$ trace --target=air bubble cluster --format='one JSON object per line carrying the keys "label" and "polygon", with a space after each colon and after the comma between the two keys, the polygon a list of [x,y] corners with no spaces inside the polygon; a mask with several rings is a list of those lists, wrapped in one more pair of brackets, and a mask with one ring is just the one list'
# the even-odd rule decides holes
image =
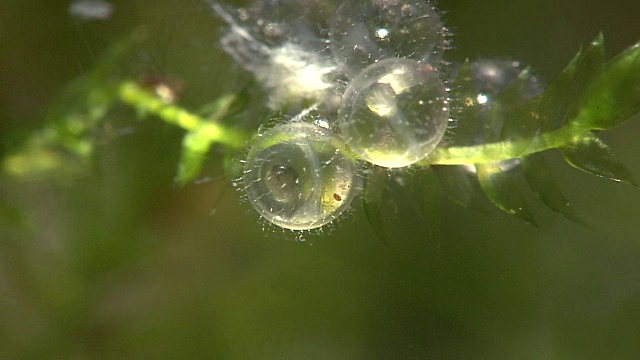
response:
{"label": "air bubble cluster", "polygon": [[[213,1],[212,8],[229,25],[221,40],[222,47],[243,67],[254,74],[256,80],[267,91],[267,105],[280,114],[290,114],[296,121],[282,124],[258,136],[248,153],[243,178],[248,198],[253,206],[265,219],[284,228],[302,230],[319,227],[331,221],[346,209],[357,191],[357,158],[379,166],[392,168],[408,166],[423,159],[440,143],[449,122],[449,96],[440,73],[449,35],[434,7],[426,0],[256,0],[245,9],[232,9]],[[321,127],[317,121],[306,121],[296,114],[308,112],[310,107],[325,114]]]}

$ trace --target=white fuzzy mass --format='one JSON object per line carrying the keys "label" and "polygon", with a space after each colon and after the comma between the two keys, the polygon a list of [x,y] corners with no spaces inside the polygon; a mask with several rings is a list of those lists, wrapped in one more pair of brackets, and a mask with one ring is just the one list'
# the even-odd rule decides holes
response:
{"label": "white fuzzy mass", "polygon": [[298,45],[290,43],[286,43],[281,47],[271,50],[270,61],[264,66],[254,70],[256,77],[270,92],[270,106],[275,107],[286,101],[308,99],[317,101],[323,98],[325,91],[332,86],[328,79],[328,74],[332,73],[335,69],[330,60],[322,57],[317,54],[307,51]]}

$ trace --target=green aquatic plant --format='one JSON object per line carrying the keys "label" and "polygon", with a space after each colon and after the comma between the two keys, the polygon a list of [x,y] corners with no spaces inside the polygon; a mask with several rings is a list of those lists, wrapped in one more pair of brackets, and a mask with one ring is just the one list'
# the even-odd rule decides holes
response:
{"label": "green aquatic plant", "polygon": [[[210,5],[228,26],[221,40],[223,47],[240,66],[252,73],[268,94],[263,100],[274,118],[284,115],[287,120],[270,127],[231,123],[242,106],[246,106],[247,95],[232,93],[218,97],[203,114],[188,109],[172,98],[170,85],[116,76],[110,70],[123,54],[132,51],[141,34],[119,44],[93,72],[69,86],[68,92],[52,111],[52,124],[25,142],[23,150],[7,155],[3,161],[3,172],[20,177],[66,168],[70,159],[88,159],[98,139],[96,132],[114,108],[127,106],[143,118],[157,119],[183,129],[182,155],[177,167],[176,183],[184,185],[198,178],[203,164],[215,144],[228,153],[228,178],[240,181],[252,204],[266,220],[283,227],[298,230],[315,229],[338,217],[357,194],[361,194],[365,214],[378,233],[382,234],[382,198],[390,178],[400,178],[423,217],[438,214],[430,205],[441,189],[475,178],[486,197],[499,208],[535,226],[536,222],[521,190],[514,184],[514,174],[521,171],[534,194],[548,207],[573,221],[584,223],[561,192],[541,153],[550,150],[560,150],[567,164],[591,174],[635,186],[632,175],[597,134],[636,118],[640,112],[640,44],[633,45],[614,57],[606,59],[602,34],[590,43],[539,93],[527,95],[532,77],[530,69],[518,67],[515,75],[491,93],[482,88],[474,62],[466,61],[450,79],[440,70],[454,66],[443,61],[442,53],[447,47],[448,32],[431,6],[416,10],[429,12],[429,25],[406,34],[391,46],[387,45],[403,28],[402,19],[391,15],[396,9],[382,9],[381,22],[359,24],[360,18],[322,18],[334,13],[351,14],[352,1],[339,6],[330,1],[314,18],[304,9],[302,14],[276,16],[253,27],[252,19],[266,19],[266,11],[257,5],[248,9],[248,16],[238,18],[231,9],[215,2]],[[379,43],[366,43],[376,54],[375,61],[352,58],[343,44],[359,44],[357,28],[374,32]],[[328,53],[322,28],[334,28]],[[416,53],[416,38],[430,44],[423,54]],[[458,187],[452,197],[462,199],[472,190]],[[277,150],[278,156],[262,156],[272,148]],[[407,21],[421,16],[407,11]],[[64,106],[68,98],[73,98],[74,107]]]}

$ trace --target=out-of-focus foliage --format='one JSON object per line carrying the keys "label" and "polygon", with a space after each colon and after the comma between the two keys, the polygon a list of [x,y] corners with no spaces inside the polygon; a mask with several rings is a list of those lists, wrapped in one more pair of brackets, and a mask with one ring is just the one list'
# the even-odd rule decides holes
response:
{"label": "out-of-focus foliage", "polygon": [[[432,239],[395,182],[380,201],[386,238],[379,242],[361,211],[356,210],[322,235],[306,237],[307,242],[293,242],[291,234],[265,228],[223,176],[224,151],[214,145],[205,158],[197,181],[179,189],[174,182],[185,131],[158,121],[141,120],[131,107],[119,105],[107,116],[115,135],[102,137],[76,176],[23,178],[0,176],[0,358],[182,358],[261,359],[480,358],[505,359],[519,358],[634,359],[640,351],[637,337],[640,321],[638,190],[574,171],[555,153],[544,158],[566,196],[595,231],[562,219],[529,202],[537,215],[541,231],[490,209],[479,212],[442,201],[440,250],[435,253]],[[149,36],[117,70],[132,79],[147,72],[182,79],[185,85],[177,101],[186,108],[197,109],[229,92],[255,91],[216,46],[217,23],[202,3],[136,1],[113,1],[113,18],[100,22],[79,22],[67,16],[68,3],[9,1],[0,3],[0,65],[3,81],[0,91],[2,155],[14,154],[43,123],[50,102],[68,82],[83,76],[98,62],[98,55],[143,24]],[[456,31],[453,59],[481,56],[511,56],[527,62],[547,80],[563,69],[577,49],[603,28],[614,54],[637,40],[637,1],[500,1],[447,3],[446,20]],[[468,170],[441,167],[433,170],[446,194],[457,202],[484,209]],[[631,176],[639,176],[637,121],[596,135],[615,149]],[[265,116],[249,105],[236,120],[261,124]],[[77,157],[66,150],[59,152],[67,170]]]}
{"label": "out-of-focus foliage", "polygon": [[[605,64],[604,40],[601,33],[585,50],[581,50],[551,83],[545,92],[522,104],[522,94],[529,72],[526,68],[510,83],[504,84],[490,101],[487,109],[477,98],[486,96],[478,88],[468,61],[464,63],[455,80],[452,95],[456,127],[447,146],[442,152],[456,152],[455,146],[465,146],[470,149],[477,144],[479,131],[486,146],[494,148],[486,157],[473,157],[477,160],[475,167],[479,184],[488,199],[505,212],[515,215],[531,225],[537,226],[526,199],[517,184],[516,174],[523,169],[529,186],[541,201],[555,211],[574,221],[583,224],[561,191],[541,155],[531,150],[559,148],[569,164],[585,172],[635,186],[635,182],[629,171],[607,145],[590,131],[605,129],[636,118],[640,115],[640,64],[637,60],[640,48],[637,44],[632,46]],[[511,154],[515,159],[491,161],[490,156],[501,151]],[[611,104],[620,104],[619,108]]]}

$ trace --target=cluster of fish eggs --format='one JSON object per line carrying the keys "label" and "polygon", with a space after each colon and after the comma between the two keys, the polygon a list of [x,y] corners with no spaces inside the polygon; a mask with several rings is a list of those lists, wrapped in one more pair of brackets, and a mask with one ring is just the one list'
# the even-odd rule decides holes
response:
{"label": "cluster of fish eggs", "polygon": [[448,92],[438,71],[447,42],[448,33],[434,7],[426,0],[258,0],[243,9],[229,9],[218,3],[212,3],[212,7],[229,25],[221,40],[222,47],[240,65],[251,72],[269,95],[268,103],[275,111],[280,107],[311,102],[328,114],[321,119],[322,127],[299,116],[295,120],[272,127],[258,135],[248,152],[243,172],[243,184],[251,204],[267,220],[276,225],[293,230],[305,230],[321,227],[343,213],[358,192],[360,182],[356,157],[378,166],[393,168],[408,166],[425,158],[441,141],[449,120]]}

